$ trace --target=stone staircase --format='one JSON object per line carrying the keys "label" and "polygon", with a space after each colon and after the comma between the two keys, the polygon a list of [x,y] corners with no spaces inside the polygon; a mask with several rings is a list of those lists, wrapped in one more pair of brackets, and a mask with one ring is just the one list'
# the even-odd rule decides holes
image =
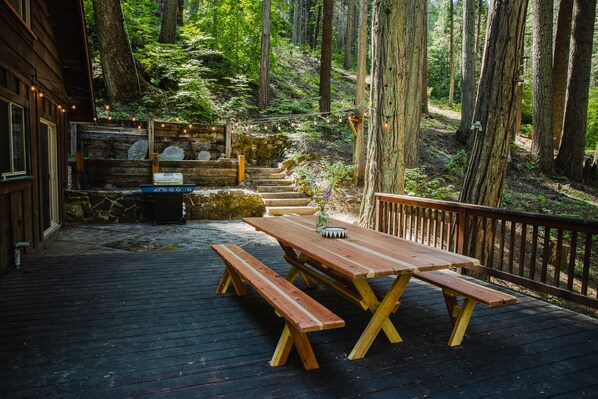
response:
{"label": "stone staircase", "polygon": [[250,181],[256,188],[256,191],[261,195],[265,205],[267,214],[273,216],[278,216],[291,213],[302,215],[310,215],[315,213],[317,208],[309,205],[311,198],[306,196],[304,193],[296,191],[292,185],[292,181],[287,178],[282,167],[275,168],[261,167],[248,167],[246,170],[246,180]]}

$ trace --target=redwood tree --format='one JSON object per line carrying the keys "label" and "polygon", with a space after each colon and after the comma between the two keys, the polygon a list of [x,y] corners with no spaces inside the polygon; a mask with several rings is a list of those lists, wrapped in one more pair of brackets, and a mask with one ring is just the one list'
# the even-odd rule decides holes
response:
{"label": "redwood tree", "polygon": [[462,49],[461,72],[461,119],[459,127],[457,131],[457,140],[463,144],[467,143],[469,136],[474,106],[475,92],[474,77],[475,73],[474,44],[474,0],[463,0],[463,7]]}
{"label": "redwood tree", "polygon": [[472,120],[481,122],[482,130],[477,133],[468,162],[468,166],[460,198],[461,202],[497,207],[500,203],[511,139],[511,131],[516,115],[516,89],[520,60],[518,56],[523,45],[527,0],[512,1],[494,0],[490,8],[488,19],[488,30],[479,85],[483,89],[478,91]]}
{"label": "redwood tree", "polygon": [[356,88],[356,107],[355,139],[353,151],[353,163],[356,167],[354,175],[354,180],[356,184],[363,184],[365,176],[365,162],[366,158],[365,145],[365,82],[367,71],[367,40],[368,36],[367,32],[368,18],[368,0],[360,0],[360,9],[358,30]]}
{"label": "redwood tree", "polygon": [[261,44],[261,52],[259,76],[258,103],[259,109],[264,109],[269,105],[270,97],[269,83],[270,77],[270,35],[271,13],[271,0],[263,0],[262,21]]}
{"label": "redwood tree", "polygon": [[325,113],[329,113],[331,108],[331,81],[332,59],[332,30],[333,10],[334,0],[324,0],[323,5],[322,37],[321,48],[320,76],[319,93],[320,98],[319,105],[320,112]]}
{"label": "redwood tree", "polygon": [[558,150],[560,144],[562,133],[564,115],[568,73],[571,30],[573,6],[573,0],[560,0],[557,21],[557,25],[554,45],[552,74],[553,94],[552,114],[553,120],[553,140],[554,150]]}
{"label": "redwood tree", "polygon": [[111,101],[122,101],[141,95],[140,84],[137,77],[133,57],[124,28],[123,15],[119,0],[93,0],[94,17],[96,24],[96,32],[104,81],[106,86],[108,96]]}
{"label": "redwood tree", "polygon": [[553,5],[551,0],[534,0],[533,64],[533,120],[534,132],[532,142],[532,153],[536,159],[541,171],[545,173],[552,173],[553,159],[553,130],[552,107],[552,31]]}
{"label": "redwood tree", "polygon": [[178,12],[178,0],[165,0],[164,5],[161,28],[160,35],[158,41],[161,43],[174,44],[176,39],[177,20]]}
{"label": "redwood tree", "polygon": [[365,187],[360,212],[360,224],[373,228],[375,221],[375,193],[380,191],[390,193],[404,193],[404,136],[405,124],[402,115],[406,99],[404,76],[406,72],[405,59],[405,26],[406,0],[381,0],[374,2],[372,21],[372,60],[370,106],[371,111],[369,127]]}
{"label": "redwood tree", "polygon": [[582,180],[586,132],[591,66],[592,44],[596,10],[596,0],[575,0],[574,5],[570,55],[569,78],[565,111],[563,134],[559,151],[556,161],[556,165],[565,175],[574,180]]}

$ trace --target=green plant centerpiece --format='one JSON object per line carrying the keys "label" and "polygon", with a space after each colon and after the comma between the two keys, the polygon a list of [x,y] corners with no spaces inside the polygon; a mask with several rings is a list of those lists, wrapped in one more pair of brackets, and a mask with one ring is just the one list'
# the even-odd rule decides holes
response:
{"label": "green plant centerpiece", "polygon": [[308,186],[308,194],[311,194],[319,209],[319,210],[316,214],[316,232],[322,232],[323,229],[328,226],[328,215],[326,211],[326,206],[331,199],[335,181],[333,179],[329,182],[322,182],[317,180],[312,172],[302,168],[298,168],[297,172],[303,180],[305,180]]}

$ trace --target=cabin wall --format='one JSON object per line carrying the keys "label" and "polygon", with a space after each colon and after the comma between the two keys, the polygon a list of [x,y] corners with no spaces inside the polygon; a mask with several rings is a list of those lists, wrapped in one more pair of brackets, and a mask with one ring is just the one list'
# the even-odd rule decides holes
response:
{"label": "cabin wall", "polygon": [[[24,107],[26,118],[27,162],[28,164],[26,176],[0,178],[0,275],[7,273],[13,262],[15,243],[21,241],[33,241],[39,251],[44,247],[43,211],[44,199],[42,195],[41,156],[47,150],[40,139],[40,120],[42,119],[56,126],[57,148],[57,167],[59,215],[59,222],[64,221],[64,191],[67,167],[65,141],[68,120],[66,87],[63,79],[58,47],[54,39],[53,28],[50,22],[46,2],[41,0],[30,0],[30,26],[26,25],[13,11],[4,0],[0,2],[0,99]],[[35,249],[26,249],[23,254],[31,254]],[[0,157],[6,156],[6,151],[0,150]]]}

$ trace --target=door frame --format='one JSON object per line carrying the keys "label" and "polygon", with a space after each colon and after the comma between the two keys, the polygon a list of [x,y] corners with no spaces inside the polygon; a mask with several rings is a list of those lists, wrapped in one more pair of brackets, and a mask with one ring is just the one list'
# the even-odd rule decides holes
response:
{"label": "door frame", "polygon": [[[43,118],[40,118],[40,124],[43,124],[47,126],[48,135],[47,140],[47,148],[41,150],[47,152],[48,168],[48,176],[42,176],[43,179],[48,179],[48,198],[42,198],[42,201],[49,200],[49,212],[50,226],[44,230],[44,238],[52,234],[60,225],[59,193],[58,164],[58,146],[57,128],[56,124]],[[46,196],[44,192],[42,196]]]}

